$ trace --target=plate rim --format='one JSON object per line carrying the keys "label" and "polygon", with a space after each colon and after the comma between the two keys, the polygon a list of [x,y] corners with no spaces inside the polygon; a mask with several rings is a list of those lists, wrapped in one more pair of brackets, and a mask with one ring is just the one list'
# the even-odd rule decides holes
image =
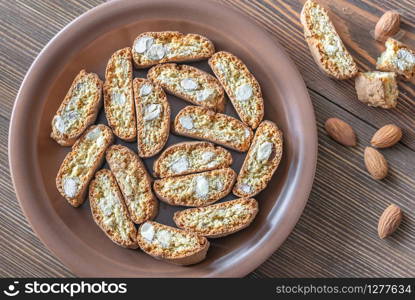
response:
{"label": "plate rim", "polygon": [[[25,166],[20,164],[18,152],[11,149],[17,149],[16,145],[22,145],[21,131],[18,115],[22,110],[29,99],[23,95],[31,88],[27,85],[35,75],[35,70],[41,66],[51,48],[60,40],[65,39],[65,34],[74,30],[75,26],[87,26],[84,21],[92,15],[96,15],[105,10],[110,9],[114,5],[122,5],[122,2],[128,3],[134,1],[128,0],[116,0],[101,4],[85,12],[69,23],[58,32],[46,45],[40,52],[26,73],[18,92],[14,103],[9,126],[8,151],[10,173],[17,200],[24,214],[32,229],[40,240],[53,254],[58,259],[77,276],[91,275],[79,270],[80,264],[70,260],[62,254],[62,246],[52,241],[45,232],[45,226],[39,219],[35,219],[26,202],[26,197],[22,194],[27,194],[17,182],[25,175]],[[307,140],[307,152],[307,159],[302,158],[298,165],[298,169],[305,169],[310,171],[307,178],[303,176],[295,182],[301,181],[301,199],[297,201],[300,209],[293,213],[291,222],[278,242],[271,245],[272,239],[262,242],[267,245],[259,256],[249,260],[237,268],[228,269],[224,272],[215,273],[213,277],[243,277],[255,269],[271,256],[283,243],[291,233],[303,212],[304,208],[307,203],[314,179],[317,161],[317,146],[318,142],[316,122],[314,110],[309,94],[303,79],[296,66],[279,42],[251,19],[239,11],[235,9],[212,0],[202,2],[208,6],[219,6],[236,17],[244,18],[243,22],[253,28],[275,44],[284,56],[301,85],[300,90],[306,100],[303,104],[303,114],[307,115],[310,124]],[[168,0],[142,0],[136,5],[151,5],[157,2],[168,2]],[[183,3],[187,0],[175,0],[176,3]]]}

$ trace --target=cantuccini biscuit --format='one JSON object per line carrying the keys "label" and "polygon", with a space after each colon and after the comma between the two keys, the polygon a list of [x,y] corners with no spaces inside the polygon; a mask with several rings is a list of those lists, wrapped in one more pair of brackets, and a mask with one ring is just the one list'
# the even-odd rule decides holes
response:
{"label": "cantuccini biscuit", "polygon": [[81,70],[74,80],[52,121],[52,128],[51,137],[62,146],[69,146],[73,145],[80,135],[85,131],[87,127],[94,123],[96,119],[99,110],[102,105],[101,97],[102,91],[102,82],[96,74],[92,73],[88,73],[84,70]]}
{"label": "cantuccini biscuit", "polygon": [[173,218],[177,226],[180,228],[191,231],[201,236],[204,236],[208,238],[217,238],[229,235],[248,227],[254,219],[258,211],[258,204],[256,200],[252,198],[242,198],[238,199],[211,205],[204,207],[186,209],[175,213]]}

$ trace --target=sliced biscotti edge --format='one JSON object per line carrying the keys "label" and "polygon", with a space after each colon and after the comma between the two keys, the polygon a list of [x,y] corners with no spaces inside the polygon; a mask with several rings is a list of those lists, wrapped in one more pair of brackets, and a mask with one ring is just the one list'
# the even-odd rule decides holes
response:
{"label": "sliced biscotti edge", "polygon": [[143,163],[136,153],[124,146],[120,145],[113,145],[106,150],[106,160],[111,170],[114,175],[123,196],[131,219],[134,223],[139,224],[152,219],[157,215],[158,209],[158,203],[152,191],[151,185],[152,181]]}
{"label": "sliced biscotti edge", "polygon": [[[178,265],[188,265],[195,264],[205,259],[210,243],[205,237],[201,237],[191,232],[154,222],[148,221],[139,227],[137,235],[137,241],[140,247],[144,252],[157,259]],[[175,246],[177,242],[179,246]]]}
{"label": "sliced biscotti edge", "polygon": [[173,219],[175,223],[179,228],[191,231],[201,236],[204,236],[208,238],[217,238],[226,236],[242,230],[250,225],[258,213],[258,202],[252,198],[242,198],[198,208],[191,208],[175,212]]}
{"label": "sliced biscotti edge", "polygon": [[[110,128],[102,124],[90,126],[78,140],[76,141],[71,150],[64,159],[60,167],[56,177],[56,185],[59,192],[72,206],[77,207],[81,205],[85,199],[88,185],[98,167],[102,165],[107,147],[113,143],[114,137]],[[95,159],[91,161],[92,165],[86,167],[84,161],[85,153],[80,153],[86,150],[90,150],[89,146],[96,147]],[[84,178],[78,179],[79,172],[82,172],[82,177]]]}
{"label": "sliced biscotti edge", "polygon": [[[136,109],[137,129],[137,138],[138,156],[145,158],[152,157],[161,151],[168,139],[170,130],[170,119],[171,109],[165,93],[160,85],[144,78],[135,78],[133,81],[134,96]],[[149,146],[152,142],[154,144]]]}
{"label": "sliced biscotti edge", "polygon": [[[96,73],[87,73],[83,68],[77,75],[73,81],[63,100],[51,122],[52,129],[50,137],[62,146],[69,146],[73,145],[81,134],[91,125],[95,122],[98,112],[102,105],[102,85],[104,85]],[[73,103],[77,106],[72,99],[73,99],[74,93],[80,92],[79,87],[83,78],[90,79],[92,86],[96,87],[96,92],[92,96],[85,116],[76,116],[79,108],[67,110],[68,106]],[[78,118],[82,124],[75,132],[68,134],[65,133],[68,121],[72,121],[74,119]]]}
{"label": "sliced biscotti edge", "polygon": [[146,68],[160,63],[173,62],[190,62],[209,58],[215,51],[215,48],[212,42],[207,38],[198,34],[184,34],[177,31],[162,31],[160,32],[146,32],[139,34],[133,43],[132,50],[134,63],[136,68]]}
{"label": "sliced biscotti edge", "polygon": [[103,87],[104,103],[104,107],[107,120],[115,135],[128,142],[133,142],[136,138],[136,121],[133,92],[132,76],[133,78],[132,61],[131,48],[127,47],[113,53],[107,64],[105,75],[105,81]]}
{"label": "sliced biscotti edge", "polygon": [[[238,175],[236,183],[233,189],[234,194],[240,197],[252,197],[256,195],[261,191],[265,189],[279,165],[280,163],[283,151],[283,134],[276,124],[271,121],[265,120],[260,125],[257,130],[249,151],[246,156],[244,162]],[[255,176],[259,181],[253,188],[249,176],[250,174]],[[250,184],[246,183],[247,179]]]}
{"label": "sliced biscotti edge", "polygon": [[[202,140],[209,141],[240,152],[244,152],[248,150],[253,136],[253,132],[251,128],[242,122],[230,116],[212,111],[206,108],[198,106],[185,106],[176,116],[173,125],[172,131],[176,134]],[[209,128],[214,125],[221,125],[216,127],[222,129],[219,131]],[[210,124],[212,126],[205,127]]]}
{"label": "sliced biscotti edge", "polygon": [[91,212],[94,220],[101,229],[113,242],[122,247],[134,249],[139,248],[136,240],[137,232],[135,227],[129,216],[128,211],[114,176],[110,170],[106,169],[101,169],[96,173],[95,178],[91,181],[89,189],[89,197]]}
{"label": "sliced biscotti edge", "polygon": [[[329,17],[327,10],[316,2],[312,0],[308,0],[303,6],[300,19],[303,26],[305,39],[309,47],[313,58],[320,69],[329,76],[336,79],[348,79],[353,77],[358,73],[358,68],[352,57],[346,48]],[[317,34],[313,32],[314,28],[325,30]],[[343,65],[343,70],[339,69],[339,64]],[[321,40],[322,35],[327,40]],[[319,25],[315,26],[316,21]],[[340,51],[340,55],[336,54]],[[332,57],[334,61],[331,60]]]}
{"label": "sliced biscotti edge", "polygon": [[254,129],[258,127],[259,123],[262,121],[264,113],[264,103],[261,89],[257,80],[244,63],[237,57],[233,54],[225,51],[221,51],[215,53],[208,61],[211,68],[221,83],[225,90],[239,116],[243,122]]}
{"label": "sliced biscotti edge", "polygon": [[363,73],[359,72],[355,79],[355,87],[357,95],[358,100],[370,106],[375,107],[379,107],[387,109],[395,108],[397,104],[397,100],[399,93],[396,78],[396,73],[390,72],[373,71]]}
{"label": "sliced biscotti edge", "polygon": [[235,182],[236,174],[234,170],[230,168],[224,168],[204,172],[173,177],[168,177],[154,181],[153,189],[158,198],[162,201],[173,206],[179,206],[196,207],[205,206],[216,202],[223,198],[230,193]]}
{"label": "sliced biscotti edge", "polygon": [[405,80],[409,80],[414,79],[415,75],[415,50],[411,49],[406,45],[392,38],[388,38],[385,43],[386,49],[377,60],[377,66],[376,66],[378,70],[386,71],[395,72],[401,76]]}
{"label": "sliced biscotti edge", "polygon": [[[219,146],[215,146],[213,143],[207,142],[184,142],[173,145],[164,150],[161,154],[155,161],[153,165],[154,176],[157,177],[163,178],[171,176],[176,176],[207,171],[222,168],[228,167],[232,164],[233,160],[232,156],[229,151]],[[218,159],[218,157],[222,160],[214,164],[214,161]],[[204,162],[199,162],[200,158]],[[198,163],[201,166],[197,167]],[[181,152],[184,155],[180,155]]]}
{"label": "sliced biscotti edge", "polygon": [[[153,67],[148,72],[147,76],[151,81],[156,82],[162,86],[167,92],[193,104],[203,106],[219,112],[223,112],[225,108],[225,104],[224,91],[219,81],[213,76],[197,68],[187,65],[180,65],[172,63],[165,64],[160,64]],[[179,78],[180,82],[175,82],[175,78]],[[165,77],[171,74],[171,77]],[[207,91],[211,91],[208,95]]]}

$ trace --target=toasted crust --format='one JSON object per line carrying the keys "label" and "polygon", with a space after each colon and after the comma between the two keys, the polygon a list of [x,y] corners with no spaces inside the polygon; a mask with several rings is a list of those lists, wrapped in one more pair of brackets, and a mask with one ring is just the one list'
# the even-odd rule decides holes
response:
{"label": "toasted crust", "polygon": [[[171,62],[185,62],[201,60],[209,58],[215,51],[213,43],[205,37],[197,34],[185,34],[175,31],[165,31],[161,32],[145,32],[140,34],[135,40],[132,47],[132,52],[135,65],[138,68],[146,68],[160,63]],[[153,42],[146,42],[140,45],[140,38],[150,38]]]}
{"label": "toasted crust", "polygon": [[[235,150],[240,152],[244,152],[248,150],[251,141],[253,137],[252,129],[240,121],[227,115],[215,112],[203,107],[197,106],[187,106],[178,113],[175,118],[173,132],[180,135],[213,142]],[[192,125],[192,128],[189,127],[189,121]],[[184,123],[187,128],[186,129],[183,125]]]}
{"label": "toasted crust", "polygon": [[133,151],[126,147],[121,145],[114,145],[106,150],[106,159],[122,193],[131,219],[134,223],[139,224],[152,219],[156,216],[158,209],[158,203],[152,192],[151,185],[151,179],[145,168],[144,164],[140,159]]}
{"label": "toasted crust", "polygon": [[[244,63],[237,56],[225,51],[221,51],[214,54],[209,60],[209,65],[223,86],[235,109],[243,122],[254,129],[258,127],[259,123],[262,121],[264,113],[264,106],[262,94],[260,86],[257,80]],[[241,92],[245,86],[250,91],[251,95]]]}
{"label": "toasted crust", "polygon": [[353,77],[358,73],[358,68],[352,57],[344,45],[329,17],[328,12],[321,6],[317,3],[311,0],[308,0],[304,5],[301,14],[301,22],[304,28],[304,35],[309,47],[314,60],[321,70],[329,76],[338,79],[348,79]]}
{"label": "toasted crust", "polygon": [[217,238],[226,236],[241,230],[247,227],[251,224],[258,212],[258,202],[252,198],[242,198],[200,208],[193,208],[175,212],[173,219],[177,226],[180,228],[191,231],[201,236],[204,236],[208,238]]}
{"label": "toasted crust", "polygon": [[154,222],[146,222],[139,227],[137,237],[137,241],[141,249],[152,257],[171,263],[179,265],[188,265],[195,264],[205,259],[210,243],[205,237],[201,237],[191,232],[179,229],[158,223]]}
{"label": "toasted crust", "polygon": [[171,146],[165,150],[162,153],[153,164],[154,176],[162,178],[201,172],[228,167],[233,163],[232,155],[225,149],[208,142],[183,142]]}
{"label": "toasted crust", "polygon": [[73,145],[79,136],[91,125],[95,122],[98,112],[102,105],[101,97],[102,89],[102,82],[96,73],[88,73],[84,70],[81,70],[74,80],[52,121],[52,128],[51,137],[58,143],[63,146],[69,146]]}
{"label": "toasted crust", "polygon": [[258,128],[250,148],[237,178],[237,181],[233,189],[234,194],[240,197],[253,197],[265,188],[276,170],[280,162],[283,150],[283,137],[282,132],[272,121],[263,121]]}
{"label": "toasted crust", "polygon": [[107,120],[115,135],[126,141],[134,141],[136,138],[136,125],[134,104],[132,80],[133,73],[132,68],[132,63],[131,48],[127,47],[119,50],[114,53],[109,60],[106,69],[105,76],[106,80],[103,87],[104,101],[104,106]]}
{"label": "toasted crust", "polygon": [[[152,67],[147,74],[148,79],[161,85],[167,92],[193,104],[203,106],[219,112],[224,112],[225,106],[224,91],[219,81],[213,76],[201,70],[191,66],[185,65],[170,64],[162,64]],[[191,80],[191,83],[195,83],[195,86],[190,87],[186,90],[183,86],[187,80]],[[210,91],[210,94],[204,94]]]}
{"label": "toasted crust", "polygon": [[84,202],[88,185],[98,167],[102,165],[105,152],[108,146],[112,144],[114,139],[111,129],[102,124],[98,125],[94,125],[89,127],[73,146],[71,151],[66,156],[61,165],[56,178],[56,185],[59,192],[72,206],[77,207]]}
{"label": "toasted crust", "polygon": [[386,109],[395,108],[397,104],[397,100],[399,93],[396,80],[396,73],[390,72],[380,72],[376,71],[374,72],[359,73],[355,79],[355,87],[357,94],[358,99],[362,102],[374,107],[380,107]]}
{"label": "toasted crust", "polygon": [[89,190],[89,197],[91,210],[94,221],[111,240],[118,245],[126,248],[137,249],[138,245],[136,240],[137,232],[135,227],[129,216],[128,211],[121,194],[114,176],[108,169],[102,169],[96,173],[95,177],[91,182]]}
{"label": "toasted crust", "polygon": [[406,45],[392,38],[388,38],[385,43],[386,49],[381,55],[378,59],[377,64],[377,70],[395,72],[400,75],[403,79],[408,80],[412,80],[415,76],[415,51],[411,49]]}
{"label": "toasted crust", "polygon": [[209,205],[221,199],[230,193],[236,177],[236,173],[230,168],[225,168],[200,173],[167,178],[156,180],[153,185],[154,191],[160,200],[174,206],[181,206],[196,207]]}
{"label": "toasted crust", "polygon": [[[170,106],[167,99],[167,96],[159,85],[143,78],[135,78],[133,82],[137,124],[137,136],[138,156],[145,158],[152,157],[162,150],[168,139],[170,128]],[[146,95],[141,92],[142,86],[147,87],[151,86],[151,92]],[[158,114],[151,117],[151,112],[153,112],[158,111]],[[156,108],[152,110],[149,108]]]}

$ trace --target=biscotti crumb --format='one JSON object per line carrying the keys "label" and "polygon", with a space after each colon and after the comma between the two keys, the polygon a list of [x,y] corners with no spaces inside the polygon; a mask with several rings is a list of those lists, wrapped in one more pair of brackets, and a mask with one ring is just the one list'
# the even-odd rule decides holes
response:
{"label": "biscotti crumb", "polygon": [[388,38],[385,44],[386,49],[377,60],[377,69],[384,71],[395,72],[400,75],[406,80],[411,80],[415,75],[415,51],[411,49],[404,44],[392,38]]}
{"label": "biscotti crumb", "polygon": [[392,72],[383,72],[376,71],[372,72],[359,73],[356,77],[355,80],[355,87],[357,94],[358,99],[362,102],[368,104],[369,106],[385,108],[386,109],[395,108],[397,104],[397,100],[399,92],[396,80],[396,73]]}

